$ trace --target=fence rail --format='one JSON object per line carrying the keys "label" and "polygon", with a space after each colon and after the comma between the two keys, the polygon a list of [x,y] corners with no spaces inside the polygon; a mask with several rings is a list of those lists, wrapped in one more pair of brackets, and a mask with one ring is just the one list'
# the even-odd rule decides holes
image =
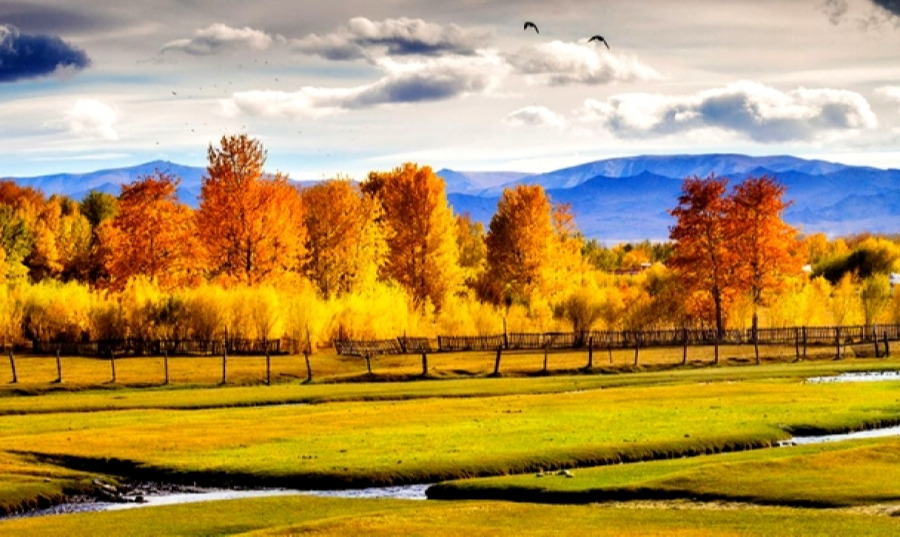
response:
{"label": "fence rail", "polygon": [[[718,336],[714,329],[690,329],[517,333],[471,336],[437,336],[436,341],[425,337],[402,337],[378,340],[334,340],[333,345],[339,355],[363,356],[475,351],[567,349],[597,348],[620,349],[728,344],[791,345],[803,346],[864,344],[887,340],[900,341],[900,323],[870,326],[796,327],[749,330],[728,330]],[[285,354],[296,354],[302,349],[301,342],[286,338],[265,340],[236,338],[209,340],[186,339],[172,340],[151,340],[135,338],[81,342],[34,341],[17,349],[36,354],[50,355],[58,352],[66,355],[108,357],[111,353],[117,356],[181,355],[194,356]]]}
{"label": "fence rail", "polygon": [[[436,351],[441,352],[512,350],[581,349],[591,345],[596,348],[627,349],[638,347],[666,347],[722,344],[797,345],[813,346],[820,345],[846,345],[870,343],[885,340],[900,341],[900,324],[860,326],[766,328],[754,330],[726,330],[720,336],[715,329],[690,329],[517,333],[475,336],[438,336]],[[372,354],[404,354],[426,352],[425,345],[415,348],[401,342],[403,338],[395,340],[383,340],[377,351],[366,341],[335,341],[335,348],[339,354],[357,355]],[[404,338],[408,340],[429,341],[425,338]]]}

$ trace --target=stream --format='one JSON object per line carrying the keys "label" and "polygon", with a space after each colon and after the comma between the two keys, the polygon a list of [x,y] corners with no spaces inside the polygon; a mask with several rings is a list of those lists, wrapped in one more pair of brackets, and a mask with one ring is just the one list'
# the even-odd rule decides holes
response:
{"label": "stream", "polygon": [[[262,490],[196,489],[185,491],[174,490],[131,493],[125,496],[126,501],[116,502],[105,502],[88,499],[59,505],[49,508],[11,516],[16,517],[33,517],[66,513],[106,511],[223,500],[302,495],[336,498],[426,500],[426,490],[431,484],[415,484],[411,485],[355,489],[319,490],[267,489]],[[900,425],[889,427],[845,433],[814,436],[800,436],[779,442],[776,447],[782,447],[867,438],[877,438],[893,436],[900,436]],[[900,371],[851,372],[825,377],[811,377],[805,382],[814,383],[893,381],[900,380]]]}

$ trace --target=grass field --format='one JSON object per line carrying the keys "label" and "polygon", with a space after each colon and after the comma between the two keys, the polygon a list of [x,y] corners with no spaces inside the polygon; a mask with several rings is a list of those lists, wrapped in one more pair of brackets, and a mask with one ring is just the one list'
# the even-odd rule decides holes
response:
{"label": "grass field", "polygon": [[324,536],[469,536],[521,535],[574,537],[613,536],[721,537],[728,536],[766,537],[823,536],[892,537],[900,530],[900,520],[886,515],[851,511],[819,510],[682,503],[656,504],[622,504],[615,506],[559,506],[498,502],[433,502],[370,500],[347,500],[304,497],[284,497],[110,512],[0,521],[0,533],[25,537],[58,537],[84,534],[135,537],[223,535],[265,537],[308,535]]}
{"label": "grass field", "polygon": [[[89,490],[98,477],[109,474],[192,482],[303,487],[338,487],[434,481],[478,476],[527,475],[451,485],[458,493],[521,499],[504,493],[536,493],[534,471],[641,460],[656,462],[577,469],[576,479],[540,479],[544,500],[581,502],[622,497],[638,499],[691,498],[792,506],[802,505],[871,506],[900,501],[894,452],[900,443],[884,440],[832,447],[805,447],[664,460],[682,456],[717,453],[765,446],[796,433],[842,431],[900,422],[900,387],[897,383],[807,384],[803,378],[846,371],[900,369],[900,360],[785,361],[769,360],[760,366],[655,368],[634,374],[624,368],[611,374],[456,378],[455,373],[414,382],[333,382],[357,375],[336,366],[309,385],[284,377],[271,387],[259,384],[264,358],[245,358],[247,383],[218,386],[213,377],[200,379],[186,372],[184,382],[161,386],[131,387],[93,382],[92,369],[109,362],[70,358],[73,364],[83,360],[83,377],[70,381],[7,385],[0,390],[0,509],[7,511],[55,502],[74,492]],[[519,518],[548,516],[579,520],[628,534],[628,527],[609,523],[612,518],[644,520],[647,531],[668,535],[760,534],[779,525],[758,523],[750,534],[740,529],[748,520],[776,516],[792,520],[798,535],[823,523],[818,511],[791,509],[687,509],[697,525],[680,527],[681,510],[668,505],[585,508],[474,503],[323,501],[305,498],[306,502],[351,513],[336,523],[333,516],[315,512],[267,525],[248,514],[256,508],[297,499],[248,501],[220,523],[244,531],[269,527],[274,535],[288,535],[319,527],[326,535],[353,533],[354,524],[366,524],[373,534],[389,534],[390,525],[409,529],[403,534],[515,533]],[[870,535],[888,535],[898,520],[885,516],[828,510],[834,520],[874,520]],[[128,527],[147,516],[136,511],[60,517],[69,520],[121,520]],[[117,364],[117,378],[141,377],[160,364],[145,359]],[[495,522],[476,528],[464,520],[434,525],[442,516],[454,519],[475,510]],[[0,521],[0,535],[11,528],[43,527],[36,521]],[[375,372],[381,378],[404,377],[399,364]],[[515,355],[524,363],[541,365],[543,354]],[[567,523],[562,535],[579,535],[580,526]],[[215,520],[201,534],[222,534]],[[242,370],[229,359],[229,376]],[[576,353],[567,358],[582,365],[584,356]],[[360,359],[329,357],[334,363]],[[180,506],[200,513],[209,508]],[[171,521],[174,535],[182,522]]]}

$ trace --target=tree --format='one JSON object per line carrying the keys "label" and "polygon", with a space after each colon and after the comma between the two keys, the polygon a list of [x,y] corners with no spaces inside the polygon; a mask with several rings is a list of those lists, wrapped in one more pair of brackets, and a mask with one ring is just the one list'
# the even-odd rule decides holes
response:
{"label": "tree", "polygon": [[306,189],[302,192],[306,238],[303,272],[317,287],[321,296],[326,299],[346,293],[373,282],[384,260],[386,247],[381,229],[377,224],[377,205],[373,199],[363,195],[357,185],[348,180],[338,179],[324,182]]}
{"label": "tree", "polygon": [[787,276],[799,273],[800,261],[797,255],[799,248],[796,230],[783,221],[781,215],[789,204],[783,201],[785,187],[769,177],[763,176],[758,178],[748,178],[734,188],[730,201],[727,222],[728,230],[726,234],[732,241],[730,248],[736,262],[736,282],[740,290],[748,293],[752,306],[752,328],[755,336],[758,329],[758,309],[768,304],[784,288]]}
{"label": "tree", "polygon": [[388,252],[384,273],[407,290],[416,308],[422,310],[428,301],[439,310],[446,296],[457,291],[461,284],[454,218],[446,197],[444,181],[427,166],[420,167],[413,163],[407,163],[389,172],[371,172],[362,189],[379,200],[383,209],[382,222],[386,231]]}
{"label": "tree", "polygon": [[518,185],[504,190],[494,215],[491,220],[485,241],[487,266],[480,288],[483,297],[498,304],[504,303],[508,306],[515,302],[528,304],[542,284],[550,258],[555,234],[551,203],[541,185]]}
{"label": "tree", "polygon": [[106,264],[113,288],[122,289],[130,278],[139,275],[145,275],[166,290],[195,283],[201,275],[204,255],[197,237],[191,208],[177,200],[176,191],[180,179],[158,170],[155,175],[146,176],[122,187],[116,216],[112,219],[110,227],[103,237],[108,253]]}
{"label": "tree", "polygon": [[668,262],[681,279],[688,291],[701,291],[707,294],[712,302],[714,321],[718,337],[722,337],[725,328],[724,309],[733,285],[734,263],[733,252],[730,248],[729,228],[726,224],[729,209],[726,197],[727,179],[711,176],[705,179],[694,177],[686,179],[683,183],[677,207],[670,212],[677,222],[670,230],[670,238],[674,243],[674,251]]}
{"label": "tree", "polygon": [[199,209],[196,214],[199,235],[209,254],[210,267],[214,276],[228,282],[256,285],[276,280],[290,272],[300,273],[304,237],[300,193],[280,174],[270,177],[264,176],[263,168],[267,155],[259,141],[243,134],[222,138],[219,149],[209,145],[207,172],[202,184]]}
{"label": "tree", "polygon": [[485,231],[482,223],[474,221],[469,214],[456,216],[456,239],[459,250],[459,263],[463,273],[463,278],[467,287],[474,288],[478,279],[485,268],[486,258]]}

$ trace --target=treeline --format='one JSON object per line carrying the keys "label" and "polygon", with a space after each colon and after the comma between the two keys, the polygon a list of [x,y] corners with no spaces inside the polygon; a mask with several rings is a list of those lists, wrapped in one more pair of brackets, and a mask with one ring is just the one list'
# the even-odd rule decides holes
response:
{"label": "treeline", "polygon": [[900,321],[900,301],[891,292],[887,274],[898,269],[900,246],[894,238],[868,236],[830,240],[820,234],[802,238],[781,220],[785,190],[772,178],[752,178],[729,190],[725,178],[686,179],[669,242],[604,246],[581,236],[568,206],[553,204],[541,186],[521,185],[504,191],[488,228],[452,211],[441,180],[429,167],[408,163],[390,171],[372,172],[361,182],[339,177],[300,190],[283,175],[265,173],[266,151],[257,140],[242,135],[222,138],[218,146],[211,146],[197,210],[177,200],[179,178],[161,170],[123,186],[118,196],[92,192],[78,202],[0,181],[0,328],[4,342],[121,339],[197,339],[229,337],[310,339],[319,344],[336,339],[448,334],[680,328],[732,328],[829,325]]}

